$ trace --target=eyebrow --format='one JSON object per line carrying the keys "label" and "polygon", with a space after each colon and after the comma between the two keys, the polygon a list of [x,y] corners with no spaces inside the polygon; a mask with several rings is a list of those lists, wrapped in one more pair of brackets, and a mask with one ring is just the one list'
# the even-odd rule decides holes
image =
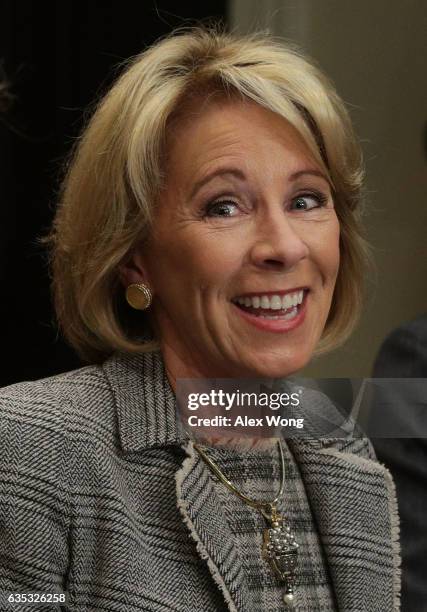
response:
{"label": "eyebrow", "polygon": [[[195,195],[200,188],[218,176],[223,176],[230,175],[242,181],[244,181],[246,177],[243,171],[237,168],[230,168],[218,168],[196,182],[191,191],[191,198]],[[329,184],[331,183],[322,171],[309,168],[307,169],[300,170],[290,175],[289,180],[294,181],[305,175],[310,175],[319,177],[325,180]]]}
{"label": "eyebrow", "polygon": [[221,176],[230,175],[235,177],[242,181],[246,179],[244,172],[239,169],[235,168],[218,168],[196,182],[193,187],[191,191],[191,197],[193,197],[200,188],[217,176]]}

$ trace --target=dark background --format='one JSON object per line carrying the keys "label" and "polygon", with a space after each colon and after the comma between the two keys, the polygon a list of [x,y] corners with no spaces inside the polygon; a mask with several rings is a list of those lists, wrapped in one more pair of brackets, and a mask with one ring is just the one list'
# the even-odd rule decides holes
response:
{"label": "dark background", "polygon": [[119,64],[176,27],[193,24],[198,21],[224,21],[226,1],[206,0],[202,3],[150,1],[139,2],[108,0],[102,2],[66,0],[60,2],[3,0],[0,24],[0,62],[9,82],[13,99],[9,110],[0,117],[0,253],[1,257],[0,276],[1,297],[0,301],[1,351],[0,387],[18,381],[48,376],[82,365],[79,360],[58,334],[51,305],[46,254],[38,239],[47,233],[54,212],[64,160],[81,128],[89,107],[111,83],[119,71]]}

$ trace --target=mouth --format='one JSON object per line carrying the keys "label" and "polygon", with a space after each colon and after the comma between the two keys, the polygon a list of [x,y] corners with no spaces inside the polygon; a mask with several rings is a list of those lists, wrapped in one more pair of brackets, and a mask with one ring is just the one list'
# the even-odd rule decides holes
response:
{"label": "mouth", "polygon": [[288,331],[296,327],[303,322],[306,306],[307,296],[309,292],[308,287],[300,287],[285,291],[260,293],[258,294],[253,293],[241,295],[234,298],[231,301],[245,319],[259,328],[274,331]]}

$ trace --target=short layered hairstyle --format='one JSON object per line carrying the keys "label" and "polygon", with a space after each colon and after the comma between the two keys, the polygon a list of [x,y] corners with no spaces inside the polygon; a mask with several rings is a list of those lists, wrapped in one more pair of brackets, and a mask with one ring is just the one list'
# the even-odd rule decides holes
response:
{"label": "short layered hairstyle", "polygon": [[138,312],[138,320],[124,301],[124,291],[118,271],[136,246],[144,243],[156,221],[153,212],[164,177],[165,146],[168,127],[185,109],[191,97],[215,95],[250,100],[281,116],[296,128],[331,183],[336,211],[340,225],[340,266],[330,311],[317,352],[327,351],[343,342],[353,329],[362,305],[362,288],[368,252],[361,225],[361,210],[363,171],[361,151],[345,106],[327,77],[294,46],[275,40],[264,34],[237,36],[215,29],[194,28],[175,32],[128,62],[121,76],[99,103],[75,147],[68,164],[59,204],[50,236],[53,294],[58,321],[66,338],[82,357],[89,362],[100,362],[115,351],[142,352],[158,349],[158,342],[143,330],[148,324],[147,314]]}

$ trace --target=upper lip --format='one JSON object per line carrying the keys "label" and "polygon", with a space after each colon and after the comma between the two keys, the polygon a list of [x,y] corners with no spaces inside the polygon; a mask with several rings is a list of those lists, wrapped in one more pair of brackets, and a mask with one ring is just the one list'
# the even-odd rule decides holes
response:
{"label": "upper lip", "polygon": [[240,293],[231,299],[233,300],[244,297],[264,296],[276,295],[280,296],[284,296],[284,295],[301,291],[307,291],[310,289],[306,286],[295,287],[290,289],[286,289],[274,290],[268,291],[262,290],[255,292]]}

